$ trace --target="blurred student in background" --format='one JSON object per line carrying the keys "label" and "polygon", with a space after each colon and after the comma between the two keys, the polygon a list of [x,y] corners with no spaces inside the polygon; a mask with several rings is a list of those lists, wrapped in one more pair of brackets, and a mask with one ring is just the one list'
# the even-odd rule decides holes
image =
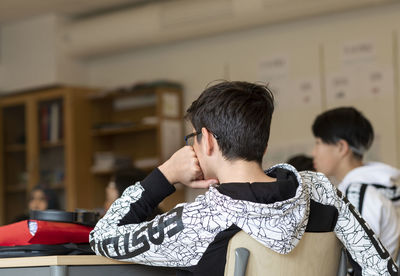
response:
{"label": "blurred student in background", "polygon": [[36,185],[32,190],[29,197],[28,206],[28,212],[17,217],[14,221],[15,222],[27,219],[29,219],[29,211],[37,211],[52,210],[56,210],[60,209],[60,204],[56,192],[51,189],[45,187],[41,185]]}
{"label": "blurred student in background", "polygon": [[[143,180],[146,176],[146,173],[140,169],[132,167],[126,168],[117,170],[111,178],[106,188],[105,193],[105,197],[104,208],[106,213],[107,211],[115,200],[121,196],[125,189],[139,181]],[[156,208],[153,212],[151,218],[158,214],[162,213],[160,209]]]}
{"label": "blurred student in background", "polygon": [[51,210],[55,210],[60,209],[60,207],[57,195],[53,190],[37,185],[31,192],[31,193],[28,205],[29,210],[36,210],[41,211],[51,209]]}
{"label": "blurred student in background", "polygon": [[297,155],[292,156],[285,162],[296,168],[297,171],[315,171],[314,164],[313,166],[313,161],[312,157],[303,154],[299,154]]}
{"label": "blurred student in background", "polygon": [[400,222],[393,203],[396,199],[396,187],[393,180],[399,178],[399,171],[385,164],[376,162],[364,163],[363,158],[366,151],[370,148],[374,138],[374,133],[371,123],[361,112],[352,107],[342,107],[329,110],[317,116],[312,126],[312,130],[315,138],[315,145],[312,153],[316,170],[334,179],[339,189],[359,211],[393,257],[398,247],[400,231]]}

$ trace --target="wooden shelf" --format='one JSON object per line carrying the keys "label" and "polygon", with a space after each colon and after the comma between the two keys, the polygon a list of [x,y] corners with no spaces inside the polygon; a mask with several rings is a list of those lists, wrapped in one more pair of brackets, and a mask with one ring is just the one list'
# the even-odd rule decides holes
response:
{"label": "wooden shelf", "polygon": [[50,185],[50,187],[48,188],[55,190],[61,190],[65,189],[64,183],[59,183],[61,184],[54,185]]}
{"label": "wooden shelf", "polygon": [[5,152],[24,152],[26,149],[26,145],[24,144],[10,144],[5,146]]}
{"label": "wooden shelf", "polygon": [[117,88],[113,90],[109,90],[97,91],[88,95],[87,98],[90,100],[105,100],[124,97],[136,96],[146,94],[154,94],[157,90],[161,89],[165,91],[165,90],[169,90],[173,91],[182,90],[182,85],[172,82],[158,81],[158,82],[138,84],[134,86],[130,87],[123,87]]}
{"label": "wooden shelf", "polygon": [[6,188],[6,192],[11,193],[15,193],[26,192],[26,186],[20,186],[16,185],[18,186],[7,186]]}
{"label": "wooden shelf", "polygon": [[41,143],[41,147],[44,148],[53,148],[60,147],[64,146],[64,141],[62,140],[55,142],[46,141],[42,141]]}
{"label": "wooden shelf", "polygon": [[108,176],[114,173],[116,171],[112,169],[108,169],[110,170],[104,170],[92,171],[93,176],[94,175],[101,176]]}
{"label": "wooden shelf", "polygon": [[96,92],[88,95],[87,97],[88,99],[93,101],[106,100],[110,100],[118,98],[128,97],[137,96],[154,93],[154,89],[139,89],[141,90],[129,91],[131,92],[123,91],[110,91]]}
{"label": "wooden shelf", "polygon": [[[91,107],[91,138],[93,142],[92,152],[93,168],[99,163],[98,170],[91,170],[91,183],[93,183],[93,190],[106,184],[115,171],[112,167],[113,162],[108,166],[101,167],[101,157],[97,153],[114,153],[116,157],[128,158],[134,167],[142,170],[147,174],[168,158],[170,154],[182,146],[183,142],[181,138],[175,136],[183,133],[182,102],[182,87],[178,85],[169,85],[164,82],[153,82],[148,84],[94,93],[89,96]],[[104,191],[100,190],[94,198],[94,204],[98,207],[104,204]],[[172,196],[173,206],[182,201],[180,197],[178,201]]]}
{"label": "wooden shelf", "polygon": [[148,124],[144,125],[140,124],[142,125],[138,125],[130,127],[124,127],[114,128],[102,129],[92,130],[92,136],[105,136],[112,135],[125,134],[139,132],[152,130],[156,130],[158,125],[154,124]]}
{"label": "wooden shelf", "polygon": [[[0,225],[11,223],[13,219],[25,211],[27,193],[39,183],[51,186],[56,192],[62,208],[68,210],[79,208],[93,209],[93,190],[90,181],[91,175],[89,171],[92,157],[91,146],[92,142],[90,112],[91,102],[87,99],[86,95],[93,92],[93,89],[81,87],[60,87],[52,89],[39,89],[24,93],[13,93],[1,97],[1,135],[4,141],[1,143],[0,168]],[[45,108],[48,112],[45,126],[43,116]],[[57,119],[59,132],[55,135],[55,119]],[[59,178],[58,171],[65,173],[63,179]],[[44,125],[48,131],[44,136]],[[47,171],[55,175],[48,175]],[[55,138],[50,141],[49,137]]]}

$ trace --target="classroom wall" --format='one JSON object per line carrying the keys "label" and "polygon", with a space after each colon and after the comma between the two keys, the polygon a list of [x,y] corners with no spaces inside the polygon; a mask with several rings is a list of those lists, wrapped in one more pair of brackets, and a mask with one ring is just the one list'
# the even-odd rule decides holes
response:
{"label": "classroom wall", "polygon": [[[399,134],[398,111],[399,107],[398,86],[398,43],[400,20],[400,4],[389,5],[312,18],[234,32],[198,39],[145,48],[93,59],[87,61],[88,84],[96,86],[113,86],[157,79],[172,79],[182,82],[185,87],[185,109],[213,80],[224,79],[268,82],[276,94],[277,107],[274,115],[268,152],[264,161],[264,167],[284,161],[293,154],[304,152],[310,153],[313,143],[311,125],[315,116],[325,109],[343,105],[352,105],[362,110],[371,120],[374,126],[377,138],[367,158],[382,161],[399,166]],[[191,132],[188,125],[185,132]]]}
{"label": "classroom wall", "polygon": [[1,27],[0,32],[1,41],[0,46],[0,64],[2,68],[0,80],[0,89],[4,91],[11,91],[21,89],[26,89],[26,87],[39,87],[50,83],[54,85],[57,73],[56,66],[56,60],[57,50],[55,36],[55,27],[57,18],[53,15],[47,15],[4,25]]}
{"label": "classroom wall", "polygon": [[59,36],[68,20],[55,14],[48,14],[0,25],[0,94],[5,93],[11,93],[59,84],[80,85],[87,81],[86,71],[84,61],[71,57],[68,53],[62,40]]}

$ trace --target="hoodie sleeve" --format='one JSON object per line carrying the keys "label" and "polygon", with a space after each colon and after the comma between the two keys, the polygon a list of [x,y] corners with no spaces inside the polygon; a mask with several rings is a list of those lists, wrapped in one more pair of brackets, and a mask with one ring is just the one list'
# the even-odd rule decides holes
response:
{"label": "hoodie sleeve", "polygon": [[98,255],[102,255],[109,258],[155,266],[178,267],[188,267],[196,265],[209,245],[215,238],[217,234],[228,227],[222,223],[206,223],[204,217],[212,218],[216,221],[221,222],[218,212],[207,207],[203,196],[197,197],[196,201],[192,203],[179,204],[169,212],[156,216],[152,221],[145,221],[151,207],[155,206],[174,190],[159,170],[155,169],[146,179],[131,186],[125,190],[121,197],[114,202],[107,213],[96,225],[94,229],[90,234],[89,239],[92,250]]}
{"label": "hoodie sleeve", "polygon": [[[391,255],[394,256],[398,246],[400,231],[400,226],[395,208],[390,200],[386,198],[377,190],[373,186],[365,184],[352,184],[347,188],[348,194],[347,199],[356,207],[363,217],[368,223],[373,231],[377,235]],[[358,205],[353,202],[354,198],[359,199],[355,201]]]}
{"label": "hoodie sleeve", "polygon": [[301,174],[305,182],[312,185],[312,191],[311,195],[312,199],[322,204],[334,206],[338,211],[338,219],[334,230],[337,237],[342,243],[354,260],[361,267],[362,275],[398,275],[398,269],[388,252],[383,246],[375,234],[352,204],[336,189],[324,175],[320,173],[305,172]]}

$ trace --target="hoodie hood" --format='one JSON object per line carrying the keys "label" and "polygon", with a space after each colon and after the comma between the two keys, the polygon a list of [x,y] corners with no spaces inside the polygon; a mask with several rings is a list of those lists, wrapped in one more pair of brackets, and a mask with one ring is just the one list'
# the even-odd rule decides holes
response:
{"label": "hoodie hood", "polygon": [[[294,167],[288,164],[277,164],[264,172],[268,175],[273,175],[278,168],[287,170],[293,173],[298,184],[297,188],[293,197],[280,201],[268,204],[233,199],[226,195],[220,193],[214,186],[206,193],[205,198],[210,207],[222,215],[228,224],[234,224],[258,241],[277,253],[286,254],[293,250],[303,235],[307,226],[310,208],[310,189],[308,185],[304,185],[303,181],[300,175]],[[279,178],[278,181],[270,184],[275,185],[279,185]]]}
{"label": "hoodie hood", "polygon": [[389,187],[393,187],[399,182],[400,178],[400,172],[398,169],[383,163],[377,162],[371,162],[359,167],[354,169],[348,173],[338,187],[342,192],[345,192],[350,184],[356,183],[367,184],[377,184]]}

